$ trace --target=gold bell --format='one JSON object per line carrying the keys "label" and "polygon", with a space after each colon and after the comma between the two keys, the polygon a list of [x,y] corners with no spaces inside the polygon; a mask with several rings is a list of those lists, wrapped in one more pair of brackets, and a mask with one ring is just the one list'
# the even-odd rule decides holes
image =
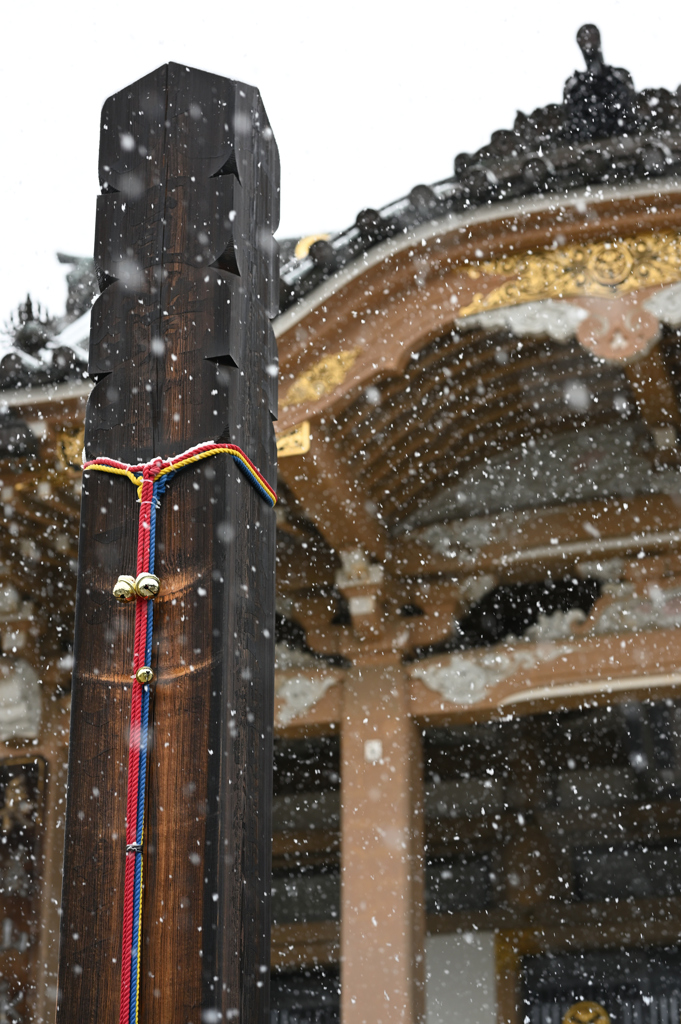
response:
{"label": "gold bell", "polygon": [[136,583],[135,578],[129,575],[120,575],[112,591],[113,595],[118,602],[128,602],[132,600],[136,597]]}
{"label": "gold bell", "polygon": [[145,572],[138,575],[134,583],[135,590],[137,595],[145,599],[152,599],[156,597],[160,590],[160,581],[158,577],[151,573]]}
{"label": "gold bell", "polygon": [[148,666],[141,666],[136,673],[136,678],[138,682],[144,685],[152,683],[155,677],[152,669]]}

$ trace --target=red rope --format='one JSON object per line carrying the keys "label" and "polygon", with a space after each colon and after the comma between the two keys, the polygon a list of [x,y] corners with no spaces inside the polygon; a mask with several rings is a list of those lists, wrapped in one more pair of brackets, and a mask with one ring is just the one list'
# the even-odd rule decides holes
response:
{"label": "red rope", "polygon": [[150,522],[150,508],[153,497],[153,487],[154,475],[159,470],[160,459],[146,465],[143,469],[143,479],[140,506],[138,537],[137,566],[137,574],[148,570],[149,562]]}
{"label": "red rope", "polygon": [[[137,679],[133,678],[132,684],[126,814],[126,846],[135,843],[136,839],[139,781],[139,759],[141,736],[142,686]],[[131,954],[133,946],[134,888],[136,859],[134,852],[126,851],[123,919],[120,1024],[130,1024]],[[158,468],[159,459],[143,467],[143,480],[138,523],[137,574],[148,571],[150,550],[150,510],[153,497],[153,477]],[[133,664],[133,674],[145,664],[147,627],[147,600],[137,597],[136,602]]]}
{"label": "red rope", "polygon": [[133,920],[134,890],[134,871],[135,855],[129,852],[126,857],[123,924],[121,994],[119,1024],[129,1024],[129,1012],[131,977],[131,960],[130,953],[132,946]]}

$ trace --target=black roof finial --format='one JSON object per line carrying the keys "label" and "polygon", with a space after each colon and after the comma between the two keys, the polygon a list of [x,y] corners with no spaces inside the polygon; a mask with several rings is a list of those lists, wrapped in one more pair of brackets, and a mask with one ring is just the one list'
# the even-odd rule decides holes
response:
{"label": "black roof finial", "polygon": [[592,24],[584,24],[577,32],[577,42],[583,54],[588,72],[595,73],[602,69],[604,63],[601,48],[601,37],[600,32],[597,26]]}
{"label": "black roof finial", "polygon": [[567,134],[578,139],[600,139],[623,134],[636,129],[636,95],[630,74],[626,70],[605,64],[602,54],[600,33],[596,25],[586,24],[580,28],[577,34],[577,41],[586,61],[586,71],[576,71],[566,83],[564,94]]}

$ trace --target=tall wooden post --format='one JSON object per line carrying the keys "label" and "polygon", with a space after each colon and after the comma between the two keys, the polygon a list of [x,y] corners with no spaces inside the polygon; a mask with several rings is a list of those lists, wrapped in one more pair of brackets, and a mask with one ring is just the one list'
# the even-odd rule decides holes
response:
{"label": "tall wooden post", "polygon": [[344,686],[341,744],[342,772],[342,811],[341,1014],[344,1024],[418,1024],[424,1020],[424,952],[425,926],[422,813],[423,784],[422,763],[418,730],[408,711],[408,686],[396,658],[384,653],[376,657],[359,658],[347,675]]}
{"label": "tall wooden post", "polygon": [[[106,456],[130,463],[175,455],[200,442],[227,439],[243,448],[270,482],[275,483],[276,346],[269,321],[277,309],[278,153],[259,94],[253,87],[170,63],[111,97],[103,108],[95,253],[102,293],[93,309],[89,369],[97,381],[88,405],[85,441],[87,458]],[[162,586],[153,611],[155,684],[145,840],[140,1017],[147,1024],[199,1024],[211,1021],[264,1022],[268,1004],[270,811],[274,633],[275,515],[228,457],[221,455],[186,468],[172,480],[158,514],[156,570]],[[138,507],[135,490],[124,478],[88,471],[83,490],[61,938],[58,1019],[63,1024],[113,1024],[119,1020],[126,797],[134,610],[115,603],[111,589],[120,573],[135,575]]]}

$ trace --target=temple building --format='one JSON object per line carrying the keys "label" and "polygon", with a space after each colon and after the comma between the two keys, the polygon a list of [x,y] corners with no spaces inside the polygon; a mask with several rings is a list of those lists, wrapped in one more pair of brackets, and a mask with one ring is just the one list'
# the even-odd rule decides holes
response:
{"label": "temple building", "polygon": [[[277,651],[271,964],[273,1024],[676,1024],[681,1009],[681,90],[636,90],[628,72],[604,63],[597,29],[584,25],[577,37],[587,67],[567,80],[562,102],[519,116],[477,153],[456,156],[452,175],[377,210],[363,209],[348,231],[282,242],[281,311],[275,325],[279,346]],[[90,300],[97,283],[92,263],[63,257],[71,265],[67,314],[55,322],[28,301],[0,347],[0,636],[0,1023],[52,1021],[54,1013],[74,596]]]}

